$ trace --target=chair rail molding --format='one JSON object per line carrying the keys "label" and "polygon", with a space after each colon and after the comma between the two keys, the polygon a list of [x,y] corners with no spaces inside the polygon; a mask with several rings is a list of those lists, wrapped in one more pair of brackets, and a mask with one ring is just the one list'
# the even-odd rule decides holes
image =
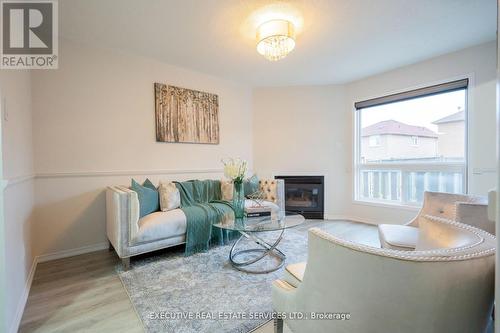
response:
{"label": "chair rail molding", "polygon": [[7,188],[15,186],[28,181],[33,180],[36,176],[35,174],[31,174],[29,175],[18,176],[8,179],[6,179],[2,180],[0,185],[4,190]]}
{"label": "chair rail molding", "polygon": [[204,174],[223,173],[222,167],[217,169],[181,169],[175,170],[171,169],[149,170],[127,170],[105,171],[86,171],[64,172],[42,173],[36,173],[35,178],[39,179],[62,178],[98,177],[129,176],[145,175],[149,175],[192,174]]}

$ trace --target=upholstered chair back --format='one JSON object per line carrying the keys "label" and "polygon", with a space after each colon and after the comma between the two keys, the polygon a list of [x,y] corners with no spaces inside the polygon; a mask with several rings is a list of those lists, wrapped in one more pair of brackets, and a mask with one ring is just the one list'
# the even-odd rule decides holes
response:
{"label": "upholstered chair back", "polygon": [[418,227],[419,218],[425,215],[429,215],[437,217],[444,218],[451,220],[457,220],[457,203],[475,203],[484,205],[487,204],[486,198],[472,195],[450,194],[452,193],[434,192],[426,191],[424,194],[424,199],[422,208],[416,218],[411,221],[408,225]]}
{"label": "upholstered chair back", "polygon": [[484,231],[451,221],[446,222],[458,232],[473,232],[473,243],[456,248],[420,251],[401,251],[376,248],[340,239],[317,228],[309,229],[308,260],[303,279],[297,288],[281,288],[277,282],[273,287],[273,304],[276,311],[311,313],[331,313],[344,312],[350,314],[350,320],[284,320],[293,332],[377,333],[396,332],[452,332],[456,333],[483,332],[491,315],[494,291],[495,238]]}
{"label": "upholstered chair back", "polygon": [[466,224],[471,225],[486,231],[496,236],[495,221],[489,220],[488,213],[488,205],[484,203],[478,202],[457,202],[456,207],[456,221]]}

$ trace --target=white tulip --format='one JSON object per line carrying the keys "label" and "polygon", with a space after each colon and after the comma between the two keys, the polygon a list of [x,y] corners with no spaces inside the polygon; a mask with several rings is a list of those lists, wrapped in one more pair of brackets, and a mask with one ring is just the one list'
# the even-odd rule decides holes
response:
{"label": "white tulip", "polygon": [[236,181],[240,182],[244,180],[243,179],[246,173],[247,169],[247,163],[246,161],[239,158],[233,159],[235,158],[231,158],[226,161],[222,160],[222,162],[224,165],[224,175],[228,178],[232,180],[233,182]]}

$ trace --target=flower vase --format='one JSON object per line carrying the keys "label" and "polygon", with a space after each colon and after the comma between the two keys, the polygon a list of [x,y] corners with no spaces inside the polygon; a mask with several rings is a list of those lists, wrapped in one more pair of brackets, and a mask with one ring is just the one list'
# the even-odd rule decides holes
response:
{"label": "flower vase", "polygon": [[243,182],[233,182],[233,201],[232,203],[235,216],[236,219],[240,219],[244,217],[245,213],[245,205],[244,186]]}

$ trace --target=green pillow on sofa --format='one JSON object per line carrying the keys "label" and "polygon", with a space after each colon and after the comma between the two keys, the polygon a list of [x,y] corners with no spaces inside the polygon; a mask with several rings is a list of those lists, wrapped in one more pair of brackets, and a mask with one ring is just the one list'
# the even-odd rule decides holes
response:
{"label": "green pillow on sofa", "polygon": [[253,194],[259,190],[259,180],[257,176],[257,175],[254,174],[253,176],[249,178],[244,181],[244,193],[245,197],[247,197]]}
{"label": "green pillow on sofa", "polygon": [[144,182],[142,186],[148,188],[152,189],[153,190],[158,191],[158,190],[154,184],[147,178]]}
{"label": "green pillow on sofa", "polygon": [[135,191],[138,195],[139,204],[140,208],[140,219],[144,216],[160,210],[159,201],[159,194],[156,188],[148,178],[142,186],[133,179],[132,178],[131,190]]}

